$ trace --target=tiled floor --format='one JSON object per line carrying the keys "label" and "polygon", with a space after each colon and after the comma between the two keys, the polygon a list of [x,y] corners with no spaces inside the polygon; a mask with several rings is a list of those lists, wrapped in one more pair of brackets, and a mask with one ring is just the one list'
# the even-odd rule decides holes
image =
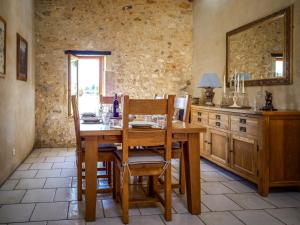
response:
{"label": "tiled floor", "polygon": [[[111,225],[122,224],[120,218],[121,210],[109,194],[98,195],[97,206],[97,220],[92,223],[84,223],[84,201],[78,203],[76,192],[76,182],[75,153],[74,149],[36,149],[0,188],[0,224],[47,225],[63,225],[106,224]],[[179,225],[190,224],[201,225],[205,224],[210,225],[278,225],[282,224],[295,225],[300,224],[300,192],[273,192],[266,198],[259,196],[254,185],[202,159],[201,164],[201,177],[202,211],[201,215],[195,216],[189,214],[186,207],[185,196],[179,195],[177,190],[174,191],[172,204],[173,208],[173,218],[172,222],[166,222],[162,215],[162,208],[159,204],[155,207],[130,209],[130,225],[153,225],[158,224]],[[178,162],[174,161],[173,176],[178,178]]]}

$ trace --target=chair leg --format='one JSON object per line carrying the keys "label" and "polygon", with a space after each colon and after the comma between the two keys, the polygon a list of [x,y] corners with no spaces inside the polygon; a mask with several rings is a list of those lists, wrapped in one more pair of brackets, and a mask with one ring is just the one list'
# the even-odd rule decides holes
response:
{"label": "chair leg", "polygon": [[166,221],[171,221],[172,219],[171,203],[172,199],[172,191],[171,174],[171,165],[169,165],[166,170],[165,173],[164,187],[165,195],[165,212],[164,216]]}
{"label": "chair leg", "polygon": [[113,161],[113,199],[115,199],[116,201],[117,197],[117,185],[119,185],[119,182],[117,182],[117,166],[115,161]]}
{"label": "chair leg", "polygon": [[184,157],[182,152],[180,159],[178,160],[180,160],[179,173],[179,183],[180,187],[179,188],[180,194],[185,194],[186,183],[185,172]]}
{"label": "chair leg", "polygon": [[77,165],[77,200],[80,201],[82,200],[82,163],[81,158],[82,157],[78,156]]}
{"label": "chair leg", "polygon": [[158,189],[157,184],[158,186],[158,177],[156,176],[149,176],[148,179],[148,194],[150,197],[154,197],[155,195],[155,191],[156,193]]}
{"label": "chair leg", "polygon": [[128,169],[125,169],[123,175],[123,182],[122,199],[122,220],[124,224],[128,224],[129,222],[129,188],[129,178]]}
{"label": "chair leg", "polygon": [[108,179],[108,183],[110,187],[112,183],[112,168],[110,160],[108,163],[107,161],[108,166],[107,171],[107,175],[109,176]]}

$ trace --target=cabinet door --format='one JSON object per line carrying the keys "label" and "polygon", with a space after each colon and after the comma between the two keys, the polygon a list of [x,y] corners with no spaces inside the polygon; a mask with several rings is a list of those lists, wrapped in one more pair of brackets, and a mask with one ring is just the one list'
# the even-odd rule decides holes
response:
{"label": "cabinet door", "polygon": [[231,142],[231,168],[235,170],[246,175],[246,176],[257,177],[257,154],[258,148],[257,141],[253,139],[249,139],[249,138],[232,135]]}
{"label": "cabinet door", "polygon": [[214,130],[210,130],[210,139],[208,142],[208,143],[210,146],[211,158],[215,161],[220,163],[226,165],[229,163],[229,134],[228,134],[225,132],[218,131]]}
{"label": "cabinet door", "polygon": [[200,155],[203,156],[209,157],[211,155],[211,151],[210,146],[208,143],[210,142],[210,137],[209,139],[210,134],[208,130],[206,133],[201,133],[200,136]]}

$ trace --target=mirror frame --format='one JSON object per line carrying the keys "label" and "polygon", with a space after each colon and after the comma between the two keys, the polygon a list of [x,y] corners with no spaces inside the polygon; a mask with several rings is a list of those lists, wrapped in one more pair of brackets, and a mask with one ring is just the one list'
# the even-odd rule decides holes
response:
{"label": "mirror frame", "polygon": [[284,70],[284,78],[275,78],[255,80],[249,80],[245,81],[245,86],[254,86],[277,85],[285,85],[292,84],[293,80],[292,79],[292,54],[293,22],[293,5],[288,7],[262,18],[249,23],[226,33],[226,83],[229,88],[229,80],[228,82],[229,74],[229,56],[228,58],[229,52],[229,38],[233,35],[239,33],[255,26],[265,21],[277,16],[281,15],[285,15],[285,42],[284,44],[285,48],[285,52],[284,56],[286,64]]}

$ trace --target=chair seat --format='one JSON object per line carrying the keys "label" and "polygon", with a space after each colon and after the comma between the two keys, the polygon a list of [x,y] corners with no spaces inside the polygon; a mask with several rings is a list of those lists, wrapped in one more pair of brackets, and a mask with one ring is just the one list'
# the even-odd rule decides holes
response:
{"label": "chair seat", "polygon": [[[99,144],[98,147],[98,151],[113,151],[117,150],[117,147],[113,144]],[[86,142],[82,141],[81,142],[82,146],[81,144],[82,151],[85,151],[85,143]]]}
{"label": "chair seat", "polygon": [[[159,154],[151,151],[149,150],[130,150],[129,152],[128,159],[128,163],[129,165],[140,164],[161,164],[165,162],[164,158]],[[120,150],[116,151],[115,152],[116,156],[118,160],[122,161],[122,151]]]}

